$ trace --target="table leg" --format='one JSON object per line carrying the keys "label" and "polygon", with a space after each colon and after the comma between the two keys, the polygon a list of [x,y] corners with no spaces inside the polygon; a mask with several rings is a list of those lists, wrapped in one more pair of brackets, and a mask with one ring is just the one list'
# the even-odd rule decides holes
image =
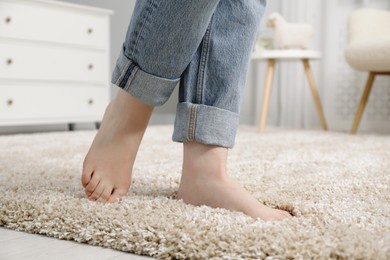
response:
{"label": "table leg", "polygon": [[262,133],[264,132],[267,118],[268,110],[272,84],[275,68],[275,59],[269,59],[268,62],[267,74],[266,76],[264,89],[263,96],[263,100],[261,113],[259,127],[259,132]]}
{"label": "table leg", "polygon": [[326,130],[328,129],[326,121],[319,97],[318,92],[314,79],[310,66],[309,61],[308,59],[304,59],[302,60],[303,62],[305,71],[308,81],[313,97],[319,116],[321,124],[324,130]]}

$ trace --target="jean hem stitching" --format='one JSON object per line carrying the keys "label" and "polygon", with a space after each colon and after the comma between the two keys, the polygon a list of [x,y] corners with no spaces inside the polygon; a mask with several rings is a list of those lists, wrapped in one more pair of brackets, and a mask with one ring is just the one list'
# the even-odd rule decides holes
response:
{"label": "jean hem stitching", "polygon": [[192,132],[193,134],[194,120],[194,105],[191,105],[189,111],[189,120],[188,125],[189,125],[188,129],[187,138],[188,141],[192,141],[193,139]]}
{"label": "jean hem stitching", "polygon": [[196,125],[197,111],[198,105],[194,105],[194,113],[193,122],[192,137],[193,140],[197,140],[196,139],[195,133]]}
{"label": "jean hem stitching", "polygon": [[212,17],[205,33],[202,45],[200,62],[199,63],[199,72],[197,80],[196,95],[196,103],[200,104],[202,101],[203,92],[204,78],[206,63],[208,54],[210,37],[211,31],[211,26],[213,19],[213,15]]}
{"label": "jean hem stitching", "polygon": [[[194,141],[205,144],[215,145],[223,147],[232,148],[234,145],[234,141],[238,125],[239,116],[237,114],[225,109],[199,104],[184,102],[178,104],[178,115],[176,115],[174,132],[172,138],[172,140],[179,142],[189,142]],[[211,119],[207,115],[207,109],[212,109],[214,113],[221,113],[220,118],[224,118],[218,123]],[[197,128],[198,120],[201,120],[202,124],[206,123],[206,125],[202,125],[199,129]],[[187,113],[181,113],[185,111]]]}

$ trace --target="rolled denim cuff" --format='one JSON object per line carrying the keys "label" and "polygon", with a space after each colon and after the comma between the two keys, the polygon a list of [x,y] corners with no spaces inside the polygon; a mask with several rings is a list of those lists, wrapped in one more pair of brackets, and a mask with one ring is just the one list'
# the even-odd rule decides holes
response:
{"label": "rolled denim cuff", "polygon": [[187,102],[182,102],[177,105],[177,109],[172,140],[178,142],[187,142],[192,141],[199,142],[204,144],[221,146],[222,147],[231,148],[234,146],[236,133],[239,123],[239,115],[230,111],[215,107],[199,104],[195,104]]}
{"label": "rolled denim cuff", "polygon": [[166,102],[169,98],[180,79],[169,79],[150,74],[144,71],[133,61],[125,56],[122,51],[118,59],[113,73],[111,82],[124,90],[137,99],[153,107],[160,106]]}

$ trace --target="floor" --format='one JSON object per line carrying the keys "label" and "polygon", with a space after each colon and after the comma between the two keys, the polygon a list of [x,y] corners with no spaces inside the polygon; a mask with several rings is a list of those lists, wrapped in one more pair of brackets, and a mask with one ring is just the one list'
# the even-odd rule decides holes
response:
{"label": "floor", "polygon": [[13,260],[38,259],[41,260],[51,259],[66,260],[70,259],[75,260],[126,260],[141,260],[152,259],[152,258],[131,254],[110,249],[82,244],[71,241],[61,240],[40,235],[30,234],[11,230],[0,227],[0,259]]}

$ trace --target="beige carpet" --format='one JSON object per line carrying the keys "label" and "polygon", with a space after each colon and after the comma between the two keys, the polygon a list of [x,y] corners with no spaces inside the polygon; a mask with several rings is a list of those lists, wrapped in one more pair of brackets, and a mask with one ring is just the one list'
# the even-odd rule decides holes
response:
{"label": "beige carpet", "polygon": [[291,210],[297,216],[289,221],[273,222],[256,221],[240,213],[206,207],[194,207],[169,198],[179,185],[182,145],[170,142],[172,127],[161,126],[148,129],[136,163],[132,190],[122,203],[114,204],[96,204],[85,199],[79,177],[83,158],[95,133],[89,131],[8,136],[0,136],[0,226],[85,243],[167,259],[172,258],[193,258],[258,259],[274,256],[268,259],[302,258],[333,259],[390,259],[390,136],[359,135],[355,136],[338,133],[315,131],[291,131],[275,130],[264,135],[258,135],[254,128],[240,128],[236,146],[230,153],[230,174],[240,181],[258,200],[272,206]]}

